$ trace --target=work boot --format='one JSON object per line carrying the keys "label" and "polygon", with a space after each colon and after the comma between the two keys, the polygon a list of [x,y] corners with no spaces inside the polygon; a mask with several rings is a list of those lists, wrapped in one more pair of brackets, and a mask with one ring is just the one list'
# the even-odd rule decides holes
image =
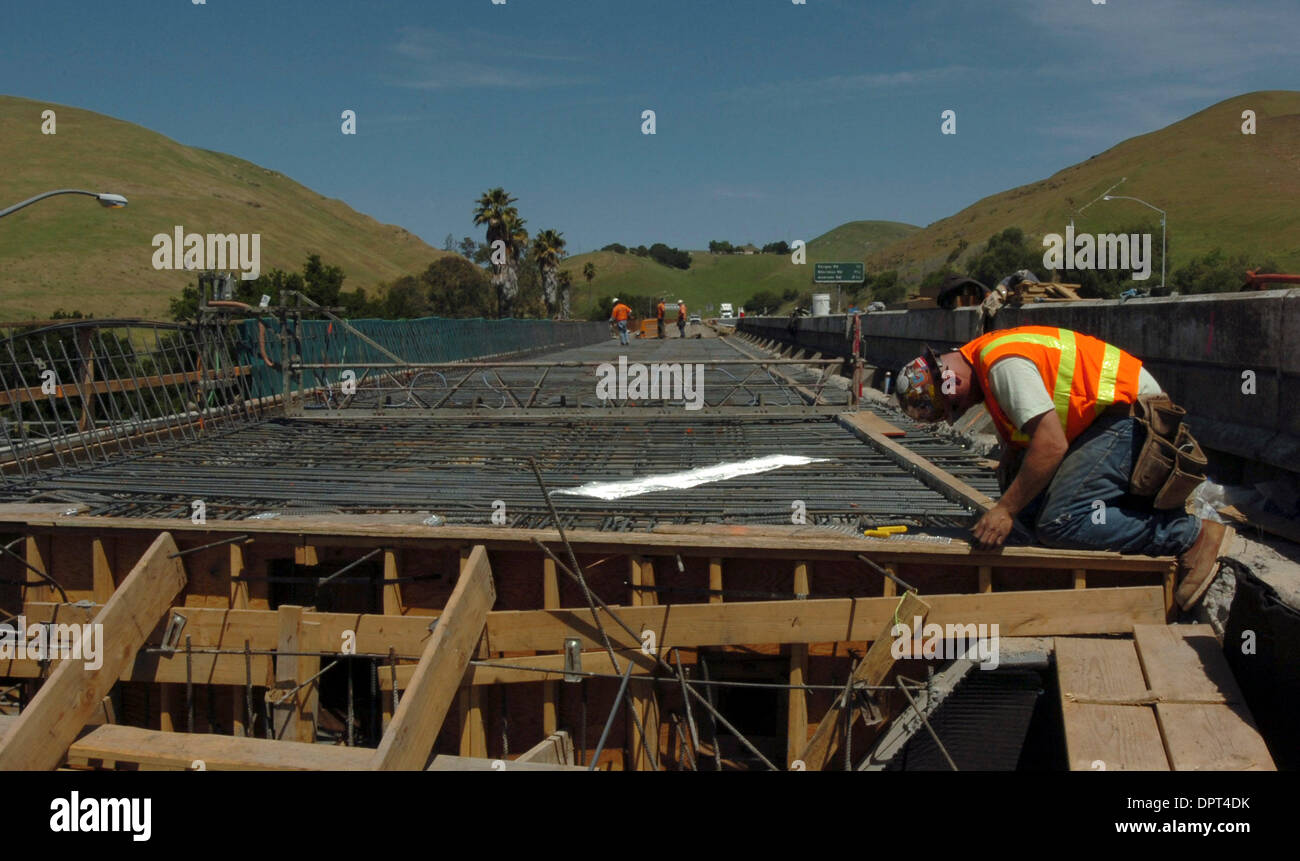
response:
{"label": "work boot", "polygon": [[1195,543],[1179,557],[1180,581],[1175,594],[1176,601],[1184,611],[1189,610],[1199,602],[1213,581],[1218,567],[1218,559],[1231,545],[1236,532],[1230,527],[1212,520],[1202,520],[1202,528]]}

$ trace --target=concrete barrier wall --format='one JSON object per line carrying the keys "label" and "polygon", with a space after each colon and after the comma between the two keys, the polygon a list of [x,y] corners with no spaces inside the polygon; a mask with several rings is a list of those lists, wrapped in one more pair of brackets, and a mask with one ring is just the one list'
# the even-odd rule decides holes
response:
{"label": "concrete barrier wall", "polygon": [[[1300,289],[1131,300],[1032,304],[1019,309],[1003,308],[992,322],[991,330],[1026,325],[1061,326],[1104,339],[1136,355],[1177,402],[1188,409],[1190,426],[1206,447],[1293,471],[1300,471]],[[862,316],[863,356],[874,367],[870,378],[878,385],[887,370],[894,371],[928,344],[940,350],[961,345],[982,333],[980,311],[966,308],[949,311],[933,309],[871,313]],[[817,318],[745,318],[739,322],[742,331],[819,351],[826,355],[849,356],[852,352],[851,322],[845,315]]]}

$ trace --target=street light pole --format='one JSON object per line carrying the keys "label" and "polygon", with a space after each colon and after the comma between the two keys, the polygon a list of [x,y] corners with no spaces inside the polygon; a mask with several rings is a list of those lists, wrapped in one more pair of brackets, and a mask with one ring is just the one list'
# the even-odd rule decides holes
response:
{"label": "street light pole", "polygon": [[1166,287],[1165,279],[1166,269],[1166,259],[1165,261],[1166,247],[1167,219],[1165,211],[1143,200],[1134,197],[1105,195],[1102,199],[1107,201],[1114,200],[1132,200],[1150,208],[1161,214],[1162,240],[1162,269],[1161,286],[1162,292]]}
{"label": "street light pole", "polygon": [[109,208],[121,208],[126,206],[128,202],[126,198],[121,195],[109,193],[99,193],[76,189],[60,189],[43,193],[11,206],[0,211],[0,217],[4,217],[23,208],[39,201],[53,196],[65,194],[76,194],[90,196],[96,198],[102,206]]}

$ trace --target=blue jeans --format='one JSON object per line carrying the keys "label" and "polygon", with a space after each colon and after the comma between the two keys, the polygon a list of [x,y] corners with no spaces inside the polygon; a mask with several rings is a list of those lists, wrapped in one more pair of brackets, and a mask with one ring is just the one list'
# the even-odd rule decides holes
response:
{"label": "blue jeans", "polygon": [[619,334],[621,345],[629,345],[628,334],[628,328],[626,320],[621,320],[616,323]]}
{"label": "blue jeans", "polygon": [[1179,510],[1154,510],[1150,500],[1128,495],[1130,473],[1146,436],[1135,418],[1120,416],[1102,416],[1074,440],[1048,487],[1018,515],[1044,546],[1069,549],[1105,550],[1153,555],[1178,555],[1189,549],[1199,535],[1200,520]]}

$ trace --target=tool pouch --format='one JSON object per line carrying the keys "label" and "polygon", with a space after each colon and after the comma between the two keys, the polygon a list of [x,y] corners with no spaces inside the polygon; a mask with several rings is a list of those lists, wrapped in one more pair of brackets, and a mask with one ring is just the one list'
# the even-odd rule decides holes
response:
{"label": "tool pouch", "polygon": [[1140,396],[1132,406],[1132,415],[1146,432],[1144,443],[1134,464],[1130,479],[1130,494],[1151,499],[1156,509],[1176,509],[1183,506],[1187,498],[1204,477],[1207,460],[1199,445],[1183,422],[1186,411],[1172,402],[1166,394]]}
{"label": "tool pouch", "polygon": [[1175,441],[1176,459],[1171,473],[1155,497],[1154,507],[1158,509],[1178,509],[1183,507],[1187,499],[1194,490],[1205,478],[1207,459],[1197,442],[1185,425],[1180,425]]}

